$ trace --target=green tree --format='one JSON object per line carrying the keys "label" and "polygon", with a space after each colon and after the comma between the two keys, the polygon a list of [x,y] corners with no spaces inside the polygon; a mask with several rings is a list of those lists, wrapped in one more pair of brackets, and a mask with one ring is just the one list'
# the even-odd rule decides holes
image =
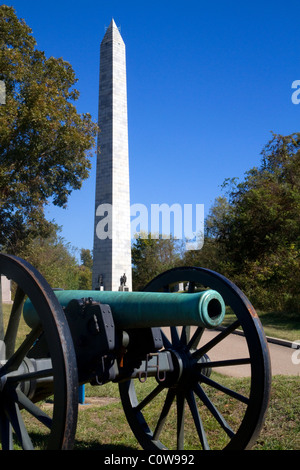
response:
{"label": "green tree", "polygon": [[74,253],[71,246],[59,234],[60,228],[52,223],[51,228],[51,232],[48,237],[36,237],[28,242],[25,249],[20,253],[20,256],[30,262],[44,277],[48,282],[52,288],[75,289],[79,289],[79,267]]}
{"label": "green tree", "polygon": [[187,266],[195,266],[202,267],[221,273],[226,276],[230,276],[230,263],[228,258],[225,254],[224,246],[220,239],[220,229],[226,227],[228,220],[230,220],[232,208],[225,197],[217,197],[205,220],[204,240],[203,247],[199,250],[189,250],[184,253],[183,258],[183,264]]}
{"label": "green tree", "polygon": [[93,259],[92,255],[91,250],[82,248],[80,252],[81,263],[82,263],[79,267],[78,289],[83,290],[91,290],[92,288],[92,275]]}
{"label": "green tree", "polygon": [[93,258],[92,253],[90,249],[86,249],[82,248],[80,252],[80,256],[82,265],[92,270],[93,264]]}
{"label": "green tree", "polygon": [[51,234],[51,224],[44,218],[44,207],[48,202],[64,208],[71,192],[81,187],[82,181],[88,177],[90,166],[90,154],[94,146],[97,127],[92,121],[90,114],[78,114],[74,104],[79,97],[79,93],[74,87],[77,80],[70,64],[61,58],[47,57],[43,51],[38,50],[31,30],[22,19],[18,19],[13,8],[5,5],[0,5],[0,80],[4,80],[6,87],[6,104],[0,107],[0,247],[12,253],[18,253],[27,241],[38,236]]}
{"label": "green tree", "polygon": [[238,184],[230,194],[230,202],[234,209],[231,213],[230,220],[227,220],[227,226],[223,224],[227,232],[223,231],[222,235],[227,244],[230,251],[240,263],[244,259],[253,260],[274,252],[280,247],[296,243],[299,247],[300,240],[299,235],[300,209],[300,135],[295,135],[286,137],[275,135],[262,152],[263,157],[261,167],[252,169],[247,173],[244,181]]}
{"label": "green tree", "polygon": [[132,246],[132,259],[133,269],[132,273],[133,277],[133,290],[137,291],[141,290],[156,276],[162,272],[172,268],[179,264],[181,259],[180,252],[180,246],[174,238],[164,239],[160,236],[157,238],[152,238],[150,234],[140,234],[135,240]]}
{"label": "green tree", "polygon": [[215,217],[210,219],[215,240],[219,246],[223,264],[227,270],[226,274],[243,289],[256,305],[265,308],[300,308],[300,291],[299,287],[300,261],[300,133],[288,136],[274,135],[270,142],[266,145],[262,152],[262,160],[259,168],[253,168],[247,172],[243,181],[239,183],[234,181],[228,192],[228,206],[226,211],[217,212],[220,207],[216,206],[214,212]]}

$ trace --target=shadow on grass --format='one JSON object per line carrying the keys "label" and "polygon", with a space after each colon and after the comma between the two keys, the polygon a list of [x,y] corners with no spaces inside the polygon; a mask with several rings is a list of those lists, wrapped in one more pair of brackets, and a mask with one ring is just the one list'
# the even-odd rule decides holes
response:
{"label": "shadow on grass", "polygon": [[[113,452],[117,453],[118,452],[126,453],[127,452],[138,452],[138,449],[130,446],[113,444],[102,444],[98,441],[87,441],[79,440],[75,439],[74,446],[72,450],[93,450],[102,451],[108,453]],[[38,433],[30,433],[31,440],[34,447],[34,449],[41,450],[47,450],[48,438]]]}
{"label": "shadow on grass", "polygon": [[280,312],[271,312],[263,313],[259,312],[259,316],[264,326],[267,326],[275,328],[279,328],[285,330],[296,330],[300,331],[300,314],[287,314]]}
{"label": "shadow on grass", "polygon": [[93,450],[102,451],[107,453],[112,452],[120,452],[124,453],[129,452],[138,452],[138,449],[128,446],[122,445],[106,444],[102,444],[98,441],[94,441],[88,442],[83,441],[75,440],[74,450]]}

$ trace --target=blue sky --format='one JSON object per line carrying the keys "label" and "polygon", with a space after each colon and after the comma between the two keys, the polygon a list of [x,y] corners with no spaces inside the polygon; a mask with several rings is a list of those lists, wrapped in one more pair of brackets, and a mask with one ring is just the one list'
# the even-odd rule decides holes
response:
{"label": "blue sky", "polygon": [[[237,177],[242,178],[245,172],[260,163],[260,152],[271,137],[271,131],[286,135],[300,130],[300,106],[292,103],[292,82],[300,79],[300,0],[255,0],[244,2],[233,0],[211,2],[199,0],[138,0],[85,0],[53,0],[46,2],[34,0],[6,0],[6,4],[11,5],[32,29],[39,49],[44,50],[47,56],[62,57],[71,63],[79,80],[77,86],[81,96],[76,106],[79,112],[89,112],[96,122],[98,111],[99,51],[100,43],[112,18],[120,29],[126,45],[127,62],[129,137],[131,203],[150,204],[204,204],[206,214],[221,191],[221,185],[226,178]],[[81,190],[73,193],[69,200],[68,209],[48,208],[48,216],[62,226],[62,235],[74,248],[93,248],[95,173],[96,160],[94,156],[89,180],[85,181]]]}

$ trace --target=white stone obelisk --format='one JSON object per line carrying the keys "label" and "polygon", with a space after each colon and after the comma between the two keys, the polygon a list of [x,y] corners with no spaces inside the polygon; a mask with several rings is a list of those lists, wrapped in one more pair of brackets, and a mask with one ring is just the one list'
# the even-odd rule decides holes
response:
{"label": "white stone obelisk", "polygon": [[101,43],[100,52],[99,116],[98,121],[99,129],[97,159],[94,244],[93,255],[93,289],[102,288],[113,291],[119,290],[122,283],[120,277],[126,276],[125,290],[132,290],[131,245],[130,216],[129,156],[128,147],[127,89],[125,44],[113,19],[112,20]]}

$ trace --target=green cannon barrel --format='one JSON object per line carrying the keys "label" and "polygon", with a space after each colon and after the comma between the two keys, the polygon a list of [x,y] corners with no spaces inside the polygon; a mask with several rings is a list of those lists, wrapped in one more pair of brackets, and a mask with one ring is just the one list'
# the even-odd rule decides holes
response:
{"label": "green cannon barrel", "polygon": [[[116,327],[122,329],[189,325],[202,326],[208,328],[214,328],[222,323],[225,313],[225,304],[220,294],[213,290],[190,294],[186,293],[134,292],[90,291],[66,291],[54,291],[62,307],[66,307],[71,300],[85,298],[92,298],[93,300],[110,306]],[[27,324],[32,328],[40,321],[31,302],[27,300],[24,305],[23,312],[24,318]]]}

